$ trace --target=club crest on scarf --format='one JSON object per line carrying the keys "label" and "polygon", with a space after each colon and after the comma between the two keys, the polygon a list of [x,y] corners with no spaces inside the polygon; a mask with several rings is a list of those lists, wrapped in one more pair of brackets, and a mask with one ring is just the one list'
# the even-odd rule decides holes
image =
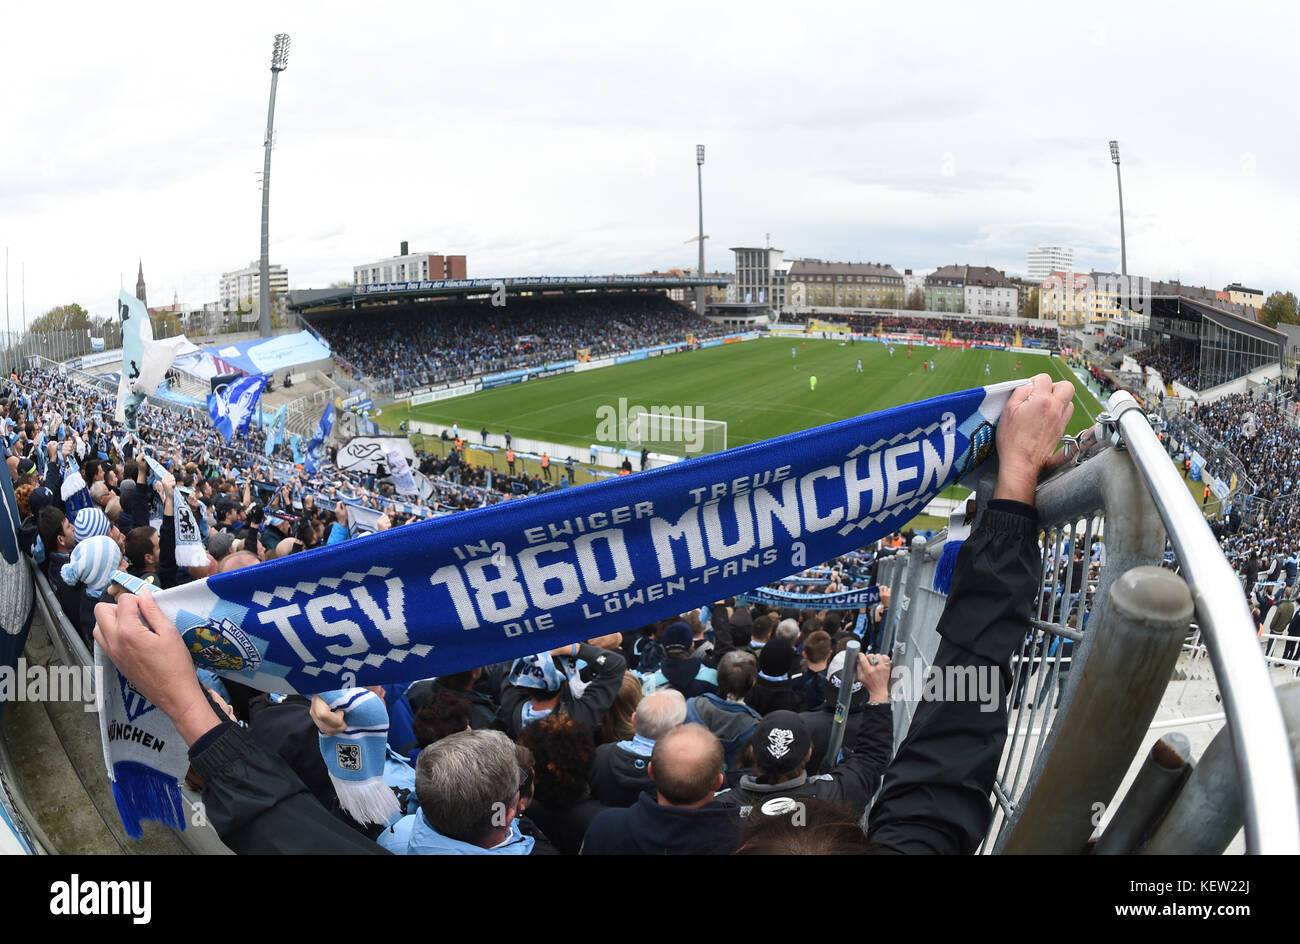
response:
{"label": "club crest on scarf", "polygon": [[353,743],[336,743],[337,764],[340,769],[348,771],[360,771],[362,766],[360,745]]}
{"label": "club crest on scarf", "polygon": [[987,420],[979,424],[970,436],[970,446],[965,462],[962,466],[960,475],[964,475],[985,461],[994,449],[996,427]]}
{"label": "club crest on scarf", "polygon": [[119,674],[119,682],[121,691],[123,706],[129,721],[133,722],[146,713],[154,709],[154,705],[148,701],[144,695],[136,688],[134,684],[125,677]]}
{"label": "club crest on scarf", "polygon": [[238,672],[255,668],[261,661],[261,655],[241,628],[228,619],[209,619],[204,623],[188,630],[183,634],[183,638],[194,658],[213,670]]}

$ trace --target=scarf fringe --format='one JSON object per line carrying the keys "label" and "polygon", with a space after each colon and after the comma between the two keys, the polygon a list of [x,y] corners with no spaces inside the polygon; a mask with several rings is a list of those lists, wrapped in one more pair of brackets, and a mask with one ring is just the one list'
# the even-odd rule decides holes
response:
{"label": "scarf fringe", "polygon": [[124,827],[129,837],[139,840],[143,835],[142,820],[154,820],[179,831],[184,831],[186,824],[185,809],[178,782],[173,777],[145,765],[130,760],[114,764],[111,784],[114,800]]}
{"label": "scarf fringe", "polygon": [[331,773],[331,779],[337,795],[341,809],[359,823],[385,825],[394,815],[398,815],[401,811],[395,795],[382,777],[374,777],[361,782],[340,780]]}
{"label": "scarf fringe", "polygon": [[959,552],[964,542],[960,540],[945,542],[941,555],[937,563],[933,584],[933,589],[946,595],[950,590]]}

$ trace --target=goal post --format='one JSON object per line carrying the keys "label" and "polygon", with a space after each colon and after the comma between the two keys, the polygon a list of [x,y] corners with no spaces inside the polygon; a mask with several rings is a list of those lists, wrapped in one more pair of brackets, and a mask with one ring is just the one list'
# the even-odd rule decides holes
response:
{"label": "goal post", "polygon": [[628,426],[628,447],[687,458],[727,450],[727,421],[707,419],[674,410],[667,412],[638,412]]}

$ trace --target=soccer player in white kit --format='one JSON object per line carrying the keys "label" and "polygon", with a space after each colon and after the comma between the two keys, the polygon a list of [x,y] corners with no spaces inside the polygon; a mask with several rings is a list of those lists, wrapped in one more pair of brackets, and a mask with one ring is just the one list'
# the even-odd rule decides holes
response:
{"label": "soccer player in white kit", "polygon": [[862,373],[862,363],[861,359],[857,359],[856,372],[858,373]]}

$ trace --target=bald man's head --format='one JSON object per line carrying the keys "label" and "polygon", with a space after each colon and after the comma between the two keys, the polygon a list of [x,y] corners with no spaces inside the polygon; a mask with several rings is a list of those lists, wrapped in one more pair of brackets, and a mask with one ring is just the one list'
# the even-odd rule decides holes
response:
{"label": "bald man's head", "polygon": [[657,740],[651,757],[650,774],[663,801],[674,806],[701,806],[707,804],[722,784],[725,753],[722,744],[714,734],[700,724],[688,723],[675,727]]}
{"label": "bald man's head", "polygon": [[220,563],[220,572],[224,573],[245,567],[257,565],[260,561],[255,553],[248,551],[238,551],[225,556]]}

